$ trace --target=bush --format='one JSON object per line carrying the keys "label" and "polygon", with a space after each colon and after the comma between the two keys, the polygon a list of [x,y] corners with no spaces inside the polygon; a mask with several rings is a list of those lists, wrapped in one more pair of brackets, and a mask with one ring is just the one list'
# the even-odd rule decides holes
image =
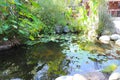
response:
{"label": "bush", "polygon": [[3,22],[1,23],[0,24],[0,32],[1,36],[8,38],[8,40],[14,36],[18,37],[19,39],[21,38],[22,40],[29,39],[34,40],[36,36],[37,38],[39,35],[39,33],[44,25],[39,19],[36,15],[37,14],[32,12],[35,12],[30,9],[35,8],[32,10],[40,9],[39,5],[34,1],[31,0],[29,3],[21,2],[18,0],[12,0],[14,1],[9,2],[11,1],[4,1],[0,2],[0,7],[2,7],[1,11],[0,9],[1,14],[0,12],[2,18],[0,20]]}
{"label": "bush", "polygon": [[66,7],[64,2],[62,1],[64,0],[40,0],[39,3],[41,7],[41,11],[40,9],[39,14],[40,19],[46,26],[44,28],[45,31],[43,31],[47,33],[48,32],[53,33],[54,31],[54,29],[55,25],[59,25],[63,26],[66,25],[66,21],[64,13],[65,13],[65,9]]}
{"label": "bush", "polygon": [[111,17],[109,13],[108,14],[108,9],[107,2],[104,1],[106,0],[101,0],[101,2],[99,6],[99,20],[98,29],[96,31],[99,36],[103,34],[109,34],[114,33],[115,29],[114,31],[114,25],[111,19]]}

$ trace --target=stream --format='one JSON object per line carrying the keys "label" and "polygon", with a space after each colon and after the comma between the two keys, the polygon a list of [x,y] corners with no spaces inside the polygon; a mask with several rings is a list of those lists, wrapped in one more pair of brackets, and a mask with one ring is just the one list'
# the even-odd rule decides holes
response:
{"label": "stream", "polygon": [[56,78],[63,75],[73,75],[77,73],[78,74],[84,74],[88,72],[95,71],[99,71],[103,69],[105,67],[113,63],[114,64],[120,65],[120,60],[118,59],[116,59],[111,56],[101,55],[97,54],[93,54],[88,51],[87,51],[80,49],[79,45],[81,45],[75,42],[67,41],[69,42],[59,43],[54,42],[44,43],[40,43],[33,46],[25,47],[19,47],[15,48],[5,51],[1,51],[0,54],[0,80],[55,80],[55,78]]}

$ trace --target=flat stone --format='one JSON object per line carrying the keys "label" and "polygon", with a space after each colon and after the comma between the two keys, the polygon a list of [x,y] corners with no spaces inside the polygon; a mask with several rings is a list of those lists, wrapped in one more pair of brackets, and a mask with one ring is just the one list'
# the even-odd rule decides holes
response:
{"label": "flat stone", "polygon": [[115,41],[119,39],[120,39],[120,35],[116,34],[112,34],[110,37],[110,39]]}
{"label": "flat stone", "polygon": [[104,35],[99,38],[100,42],[105,44],[109,44],[110,40],[110,36],[106,35]]}

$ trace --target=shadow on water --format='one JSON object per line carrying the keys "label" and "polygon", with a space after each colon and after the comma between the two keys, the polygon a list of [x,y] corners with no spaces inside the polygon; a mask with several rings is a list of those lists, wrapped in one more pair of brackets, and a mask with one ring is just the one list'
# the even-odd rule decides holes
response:
{"label": "shadow on water", "polygon": [[39,44],[38,44],[34,46],[28,47],[24,47],[14,48],[10,50],[6,51],[4,51],[0,52],[0,79],[4,79],[2,80],[14,78],[19,78],[27,80],[31,80],[38,70],[41,70],[45,65],[50,66],[48,67],[51,69],[47,70],[47,76],[51,76],[54,77],[53,73],[54,74],[56,74],[55,78],[57,75],[58,74],[65,74],[63,70],[62,70],[60,66],[61,66],[62,62],[65,57],[64,54],[61,54],[61,50],[62,50],[60,46],[59,47],[59,43],[55,43],[49,42],[51,43],[41,44],[43,43]]}
{"label": "shadow on water", "polygon": [[120,64],[119,60],[108,60],[108,57],[104,55],[92,54],[91,54],[87,51],[82,50],[80,49],[78,44],[76,43],[67,42],[65,43],[58,43],[50,42],[48,43],[41,43],[33,46],[25,47],[14,48],[10,50],[0,52],[0,79],[3,80],[17,79],[32,80],[53,80],[57,77],[61,75],[65,75],[65,74],[69,75],[73,75],[77,73],[83,74],[87,72],[104,69],[104,67],[112,63]]}
{"label": "shadow on water", "polygon": [[26,50],[25,49],[27,48],[23,48],[19,47],[20,48],[14,48],[10,50],[6,51],[0,52],[0,79],[6,80],[4,79],[10,79],[15,77],[16,78],[22,77],[23,78],[29,78],[27,79],[32,78],[31,74],[28,73],[32,70],[32,69],[34,65],[28,65],[27,62]]}

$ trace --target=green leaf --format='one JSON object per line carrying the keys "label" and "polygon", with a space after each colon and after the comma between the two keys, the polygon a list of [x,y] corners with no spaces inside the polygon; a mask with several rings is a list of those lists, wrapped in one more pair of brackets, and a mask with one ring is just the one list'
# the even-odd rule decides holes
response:
{"label": "green leaf", "polygon": [[106,73],[110,73],[114,71],[118,66],[116,64],[112,64],[108,66],[103,69],[102,72]]}
{"label": "green leaf", "polygon": [[18,27],[15,25],[13,25],[13,28],[17,29]]}
{"label": "green leaf", "polygon": [[20,30],[18,31],[22,34],[24,34],[26,33],[22,30]]}
{"label": "green leaf", "polygon": [[6,25],[2,26],[2,27],[4,31],[9,29],[9,26],[7,25]]}
{"label": "green leaf", "polygon": [[35,40],[33,36],[31,34],[29,38],[32,40]]}
{"label": "green leaf", "polygon": [[14,0],[15,4],[20,5],[22,4],[18,1],[20,0]]}
{"label": "green leaf", "polygon": [[6,37],[3,38],[4,41],[8,41],[8,38]]}
{"label": "green leaf", "polygon": [[1,28],[0,29],[0,34],[3,34],[3,32]]}

